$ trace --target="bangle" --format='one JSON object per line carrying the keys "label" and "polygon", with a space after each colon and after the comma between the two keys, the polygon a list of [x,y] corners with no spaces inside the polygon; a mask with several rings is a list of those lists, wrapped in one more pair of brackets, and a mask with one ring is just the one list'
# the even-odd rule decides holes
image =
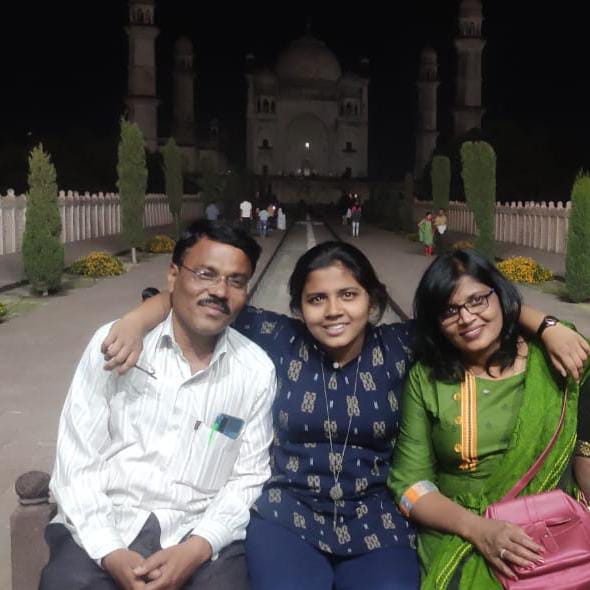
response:
{"label": "bangle", "polygon": [[399,507],[404,516],[408,517],[418,500],[423,496],[434,491],[438,491],[438,487],[428,480],[423,480],[414,484],[407,489],[402,496]]}

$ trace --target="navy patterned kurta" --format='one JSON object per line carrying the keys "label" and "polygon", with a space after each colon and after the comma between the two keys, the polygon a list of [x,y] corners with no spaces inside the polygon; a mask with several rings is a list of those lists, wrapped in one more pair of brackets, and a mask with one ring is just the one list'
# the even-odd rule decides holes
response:
{"label": "navy patterned kurta", "polygon": [[[275,435],[271,456],[272,474],[254,508],[262,517],[280,523],[323,551],[337,555],[358,555],[377,548],[414,545],[415,531],[400,513],[386,484],[392,455],[392,445],[397,437],[399,425],[399,403],[403,382],[412,356],[413,322],[368,327],[358,367],[358,381],[355,401],[354,391],[358,360],[353,360],[342,368],[335,368],[302,322],[279,314],[247,307],[236,320],[234,327],[261,346],[273,360],[277,371],[278,387],[273,412]],[[330,467],[330,446],[328,431],[331,427],[334,455],[332,461],[342,462],[342,453],[349,421],[349,411],[353,416],[342,471],[339,478],[344,497],[338,503],[337,526],[333,526],[334,504],[329,494],[335,481]],[[323,363],[331,425],[328,421],[322,378],[321,363]]]}

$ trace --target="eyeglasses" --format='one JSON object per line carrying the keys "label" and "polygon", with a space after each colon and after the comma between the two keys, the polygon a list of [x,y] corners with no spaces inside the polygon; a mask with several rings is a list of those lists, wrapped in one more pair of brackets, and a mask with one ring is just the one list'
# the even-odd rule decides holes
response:
{"label": "eyeglasses", "polygon": [[489,297],[494,293],[494,289],[491,289],[488,293],[482,294],[474,294],[462,305],[452,304],[445,307],[440,315],[441,321],[446,324],[451,324],[458,321],[461,309],[465,309],[471,313],[476,315],[481,313],[488,308],[489,302]]}
{"label": "eyeglasses", "polygon": [[227,286],[233,289],[242,291],[247,289],[249,279],[247,276],[238,274],[225,276],[220,274],[215,271],[208,268],[201,268],[194,270],[180,263],[180,267],[190,272],[193,276],[194,280],[202,284],[217,285],[220,281],[224,280]]}

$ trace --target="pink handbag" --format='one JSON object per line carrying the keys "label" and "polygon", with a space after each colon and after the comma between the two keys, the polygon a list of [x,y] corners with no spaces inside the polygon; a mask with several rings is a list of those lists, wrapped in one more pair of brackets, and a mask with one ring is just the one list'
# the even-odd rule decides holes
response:
{"label": "pink handbag", "polygon": [[506,577],[498,571],[494,572],[503,587],[508,590],[590,590],[590,513],[587,508],[570,496],[560,490],[556,490],[522,497],[517,497],[537,473],[554,444],[561,430],[566,412],[567,394],[566,389],[560,420],[556,431],[545,449],[522,479],[499,501],[489,506],[484,514],[488,518],[509,521],[523,528],[534,541],[545,548],[544,558],[545,563],[529,569],[510,565],[519,579],[515,580]]}

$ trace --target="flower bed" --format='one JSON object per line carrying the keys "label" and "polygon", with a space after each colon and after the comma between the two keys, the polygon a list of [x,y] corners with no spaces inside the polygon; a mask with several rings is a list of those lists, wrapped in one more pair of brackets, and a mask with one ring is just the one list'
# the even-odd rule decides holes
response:
{"label": "flower bed", "polygon": [[497,264],[497,268],[511,281],[531,284],[541,283],[547,281],[552,280],[553,276],[552,272],[539,264],[530,257],[517,257],[509,258]]}
{"label": "flower bed", "polygon": [[175,245],[175,241],[166,235],[157,235],[150,239],[146,246],[146,251],[153,253],[169,253],[173,252]]}
{"label": "flower bed", "polygon": [[78,260],[68,269],[72,273],[94,278],[120,275],[124,273],[125,269],[122,262],[116,257],[104,252],[92,252],[88,255]]}

